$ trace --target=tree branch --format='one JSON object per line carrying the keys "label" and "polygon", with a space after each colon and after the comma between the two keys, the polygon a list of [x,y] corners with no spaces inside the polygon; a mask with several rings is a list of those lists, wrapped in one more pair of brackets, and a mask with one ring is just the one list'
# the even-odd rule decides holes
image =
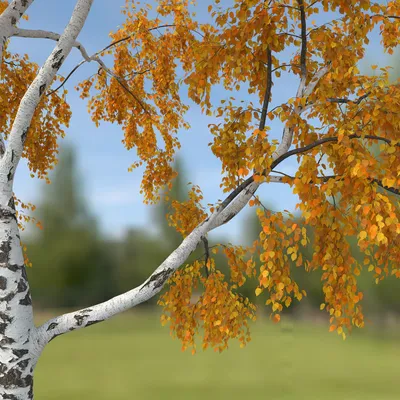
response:
{"label": "tree branch", "polygon": [[[59,40],[61,35],[50,31],[15,28],[14,28],[11,36],[15,37],[28,38],[35,38],[48,39],[52,40],[57,41]],[[73,47],[77,48],[81,53],[83,57],[87,62],[91,62],[91,58],[84,47],[80,42],[76,41],[73,43]]]}
{"label": "tree branch", "polygon": [[366,93],[355,100],[353,100],[346,98],[328,98],[327,101],[334,103],[345,104],[349,103],[360,104],[361,101],[368,97],[371,93],[372,92],[368,92]]}
{"label": "tree branch", "polygon": [[[168,256],[165,260],[151,275],[143,284],[127,292],[95,306],[59,316],[48,321],[36,329],[33,335],[33,342],[35,358],[35,363],[47,343],[56,337],[70,331],[80,329],[108,319],[141,303],[146,301],[156,295],[162,288],[171,275],[182,265],[206,235],[210,231],[226,222],[224,213],[213,212],[215,213],[197,226],[182,242],[177,249]],[[245,206],[252,195],[245,193],[238,196],[229,208],[230,216],[232,218]],[[253,185],[253,187],[249,187],[245,192],[255,191],[259,184]]]}

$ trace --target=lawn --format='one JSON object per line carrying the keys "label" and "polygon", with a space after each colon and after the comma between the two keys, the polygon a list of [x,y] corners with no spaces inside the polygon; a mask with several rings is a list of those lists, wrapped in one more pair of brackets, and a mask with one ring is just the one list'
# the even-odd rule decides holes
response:
{"label": "lawn", "polygon": [[180,350],[180,342],[169,337],[168,327],[161,327],[156,313],[125,313],[107,322],[57,338],[47,346],[35,371],[35,398],[39,400],[55,399],[60,400],[82,399],[111,400],[129,399],[152,400],[156,399],[193,400],[233,399],[332,400],[398,400],[400,396],[400,342],[394,339],[382,340],[367,334],[352,335],[344,342],[338,335],[327,332],[328,326],[307,325],[284,321],[277,325],[261,322],[253,324],[253,339],[246,348],[240,349],[238,343],[233,343],[227,351],[221,354],[209,350],[199,352],[195,355]]}

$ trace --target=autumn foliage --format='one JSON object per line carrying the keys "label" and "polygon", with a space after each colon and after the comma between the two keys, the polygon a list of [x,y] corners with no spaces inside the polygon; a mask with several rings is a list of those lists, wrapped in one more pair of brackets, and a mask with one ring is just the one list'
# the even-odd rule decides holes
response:
{"label": "autumn foliage", "polygon": [[[226,193],[245,189],[252,182],[289,185],[299,198],[298,207],[302,216],[301,224],[286,212],[272,213],[264,207],[256,195],[249,203],[255,210],[262,226],[259,238],[250,248],[218,246],[228,259],[231,275],[223,276],[206,246],[206,259],[182,267],[174,274],[159,302],[164,308],[162,320],[182,342],[184,348],[196,349],[195,336],[200,332],[203,336],[203,346],[221,350],[227,347],[229,339],[238,338],[243,345],[249,341],[248,321],[255,319],[255,306],[240,295],[240,288],[248,278],[254,280],[256,294],[264,296],[274,321],[279,321],[281,310],[307,295],[291,277],[289,261],[309,271],[322,270],[322,290],[326,298],[321,306],[330,316],[330,330],[345,336],[352,326],[363,327],[362,295],[357,286],[357,276],[366,268],[377,283],[389,274],[400,277],[400,216],[399,205],[400,171],[400,85],[389,83],[388,68],[376,69],[373,76],[359,74],[358,63],[363,58],[372,30],[378,27],[384,51],[391,53],[399,42],[400,2],[375,3],[368,0],[245,0],[215,1],[208,9],[207,23],[200,22],[195,13],[196,8],[186,0],[158,0],[156,10],[145,4],[127,0],[124,11],[126,22],[110,36],[113,43],[95,55],[106,63],[98,72],[78,85],[81,97],[88,100],[88,111],[97,125],[104,121],[120,124],[124,132],[123,146],[136,149],[137,157],[130,169],[145,166],[141,188],[146,204],[160,201],[160,189],[168,188],[176,174],[171,165],[180,147],[178,133],[191,127],[185,116],[190,104],[181,99],[184,92],[208,116],[215,116],[220,122],[209,126],[214,139],[209,148],[221,163],[221,186]],[[44,97],[35,115],[24,154],[33,173],[43,178],[56,161],[57,138],[64,135],[63,126],[68,126],[70,110],[61,91],[69,84],[67,80],[63,88]],[[5,54],[2,72],[0,128],[5,133],[17,109],[19,100],[38,68],[24,56]],[[216,203],[203,207],[201,189],[194,186],[186,203],[173,202],[169,221],[184,237],[222,205]],[[298,78],[299,87],[284,104],[274,104],[274,83],[289,73]],[[283,175],[276,167],[288,157],[297,157],[298,168],[294,176]],[[309,242],[306,226],[312,227],[315,233],[312,261],[303,260],[302,250]],[[358,236],[358,248],[364,255],[364,263],[357,264],[346,237]],[[217,87],[226,91],[225,99],[216,104],[211,93]],[[282,122],[283,132],[273,132],[268,123],[274,119]],[[275,153],[284,139],[291,148],[283,154]],[[260,271],[255,268],[255,257],[261,261]]]}

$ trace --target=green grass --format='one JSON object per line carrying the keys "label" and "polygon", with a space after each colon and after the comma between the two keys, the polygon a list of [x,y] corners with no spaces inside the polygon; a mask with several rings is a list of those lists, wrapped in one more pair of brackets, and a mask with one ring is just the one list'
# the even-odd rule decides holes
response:
{"label": "green grass", "polygon": [[337,334],[327,333],[328,326],[305,325],[283,321],[277,325],[259,322],[253,325],[253,339],[246,348],[240,349],[238,343],[233,342],[228,350],[221,354],[208,350],[194,355],[180,350],[180,342],[171,338],[167,327],[160,327],[158,315],[150,313],[128,313],[111,320],[58,338],[49,344],[42,355],[35,372],[35,398],[40,400],[55,399],[59,400],[84,399],[108,400],[137,399],[143,400],[172,399],[198,400],[229,399],[335,400],[398,400],[400,396],[399,376],[400,366],[400,343],[394,339],[379,340],[366,334],[351,335],[345,342]]}

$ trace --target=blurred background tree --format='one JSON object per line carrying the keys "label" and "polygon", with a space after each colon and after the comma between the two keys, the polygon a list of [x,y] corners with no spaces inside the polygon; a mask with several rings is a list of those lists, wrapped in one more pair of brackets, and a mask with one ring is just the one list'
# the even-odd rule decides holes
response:
{"label": "blurred background tree", "polygon": [[79,181],[75,154],[73,148],[67,145],[61,151],[58,165],[51,177],[52,183],[44,188],[42,200],[38,207],[38,217],[42,222],[44,229],[40,232],[27,240],[29,255],[34,267],[28,271],[34,301],[40,304],[50,304],[54,307],[71,307],[81,305],[87,305],[108,299],[114,292],[112,276],[112,259],[110,251],[100,238],[96,220],[89,212]]}

